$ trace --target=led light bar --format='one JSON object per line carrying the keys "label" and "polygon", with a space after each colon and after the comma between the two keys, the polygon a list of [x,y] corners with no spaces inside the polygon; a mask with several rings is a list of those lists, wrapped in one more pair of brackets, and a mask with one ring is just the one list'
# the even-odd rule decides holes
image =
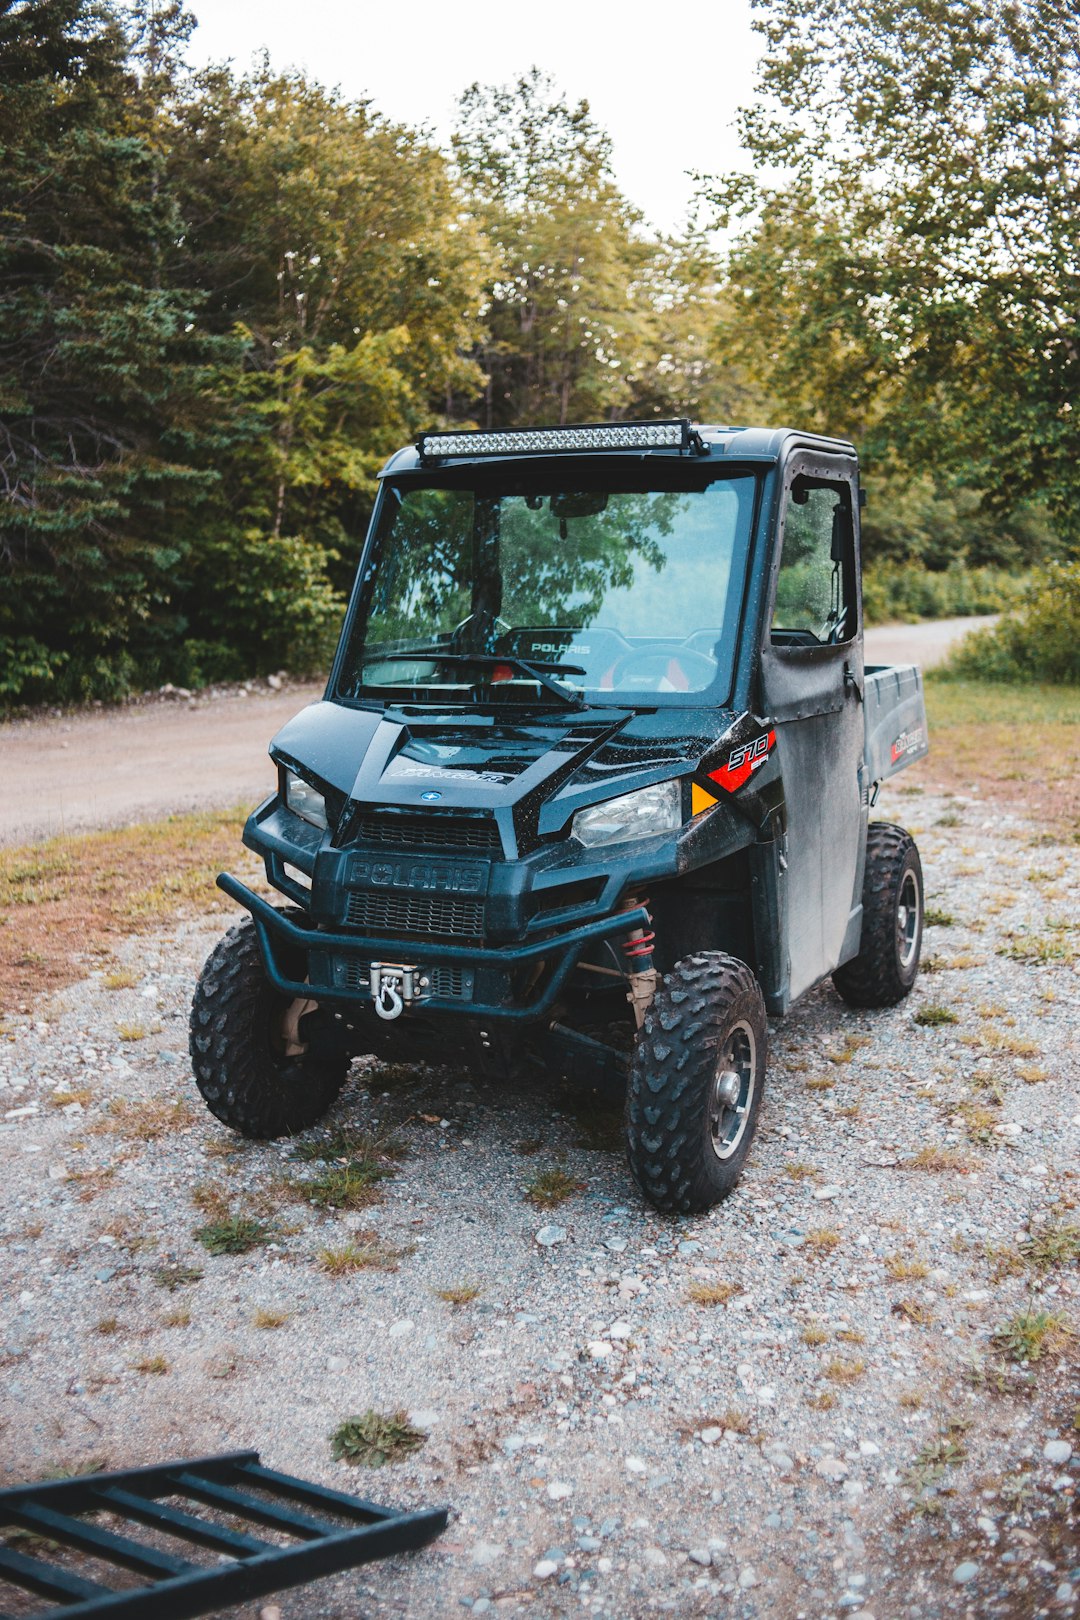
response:
{"label": "led light bar", "polygon": [[658,421],[596,424],[548,428],[532,428],[497,432],[463,431],[424,434],[416,444],[421,459],[439,459],[449,457],[548,453],[552,452],[651,449],[676,449],[680,452],[699,447],[700,442],[687,419]]}

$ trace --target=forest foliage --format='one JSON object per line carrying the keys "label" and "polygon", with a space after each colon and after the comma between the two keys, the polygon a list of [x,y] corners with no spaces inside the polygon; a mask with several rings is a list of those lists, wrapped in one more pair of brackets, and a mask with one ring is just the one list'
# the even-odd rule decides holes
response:
{"label": "forest foliage", "polygon": [[[997,578],[1080,546],[1076,427],[1071,407],[1080,379],[1080,279],[1076,52],[1047,0],[922,0],[900,9],[879,0],[765,0],[761,94],[743,118],[755,175],[703,181],[696,219],[675,237],[654,233],[616,185],[608,135],[535,69],[510,86],[466,88],[451,149],[295,72],[187,67],[193,20],[178,0],[0,0],[0,704],[109,698],[166,680],[187,684],[326,662],[384,458],[424,428],[679,415],[714,421],[785,419],[854,438],[864,447],[871,499],[864,530],[869,559],[908,584],[917,575],[958,584],[982,568],[981,605]],[[723,253],[712,228],[740,217]]]}

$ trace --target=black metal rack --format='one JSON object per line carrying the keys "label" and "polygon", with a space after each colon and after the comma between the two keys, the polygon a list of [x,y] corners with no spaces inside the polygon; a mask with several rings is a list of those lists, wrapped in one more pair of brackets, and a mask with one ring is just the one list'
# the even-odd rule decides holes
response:
{"label": "black metal rack", "polygon": [[[183,1620],[430,1543],[447,1526],[447,1508],[402,1513],[262,1467],[257,1452],[240,1452],[0,1490],[0,1525],[13,1526],[95,1560],[93,1578],[72,1567],[0,1543],[0,1580],[61,1605],[34,1612],[33,1620],[71,1620],[89,1616],[134,1620]],[[95,1523],[82,1516],[102,1513],[143,1526],[157,1534],[149,1541]],[[210,1551],[216,1562],[195,1563],[160,1545],[168,1536]],[[99,1578],[100,1562],[132,1572],[150,1584],[115,1587]],[[283,1546],[251,1534],[247,1525],[262,1526],[292,1539]],[[191,1503],[216,1511],[220,1519],[200,1516]],[[348,1521],[344,1529],[325,1515]],[[181,1509],[163,1498],[183,1500]]]}

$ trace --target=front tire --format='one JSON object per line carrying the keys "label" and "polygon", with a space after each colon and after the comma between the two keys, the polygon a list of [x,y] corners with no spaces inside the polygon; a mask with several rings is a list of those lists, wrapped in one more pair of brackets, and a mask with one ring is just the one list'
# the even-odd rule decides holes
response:
{"label": "front tire", "polygon": [[766,1016],[760,986],[748,965],[728,955],[712,952],[694,954],[677,963],[657,992],[637,1037],[627,1088],[625,1124],[630,1171],[645,1198],[662,1212],[687,1213],[705,1211],[729,1195],[739,1182],[760,1112],[766,1065]]}
{"label": "front tire", "polygon": [[832,973],[834,988],[849,1005],[865,1008],[882,1008],[896,1005],[910,993],[918,975],[924,919],[923,878],[920,856],[913,838],[903,828],[887,823],[869,824],[863,894],[863,924],[859,955]]}
{"label": "front tire", "polygon": [[334,1103],[344,1084],[350,1061],[345,1053],[285,1057],[280,1022],[289,1002],[266,980],[253,923],[247,919],[225,935],[208,958],[196,987],[191,1011],[189,1047],[196,1083],[211,1113],[245,1138],[266,1139],[296,1134],[316,1123]]}

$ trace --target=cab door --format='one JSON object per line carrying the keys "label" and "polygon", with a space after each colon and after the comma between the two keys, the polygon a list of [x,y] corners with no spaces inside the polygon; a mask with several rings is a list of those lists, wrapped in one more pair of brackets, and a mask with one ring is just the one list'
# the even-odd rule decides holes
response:
{"label": "cab door", "polygon": [[785,470],[761,658],[763,709],[775,726],[786,808],[786,928],[787,1000],[792,1000],[857,952],[861,926],[861,898],[867,810],[864,783],[863,668],[858,553],[858,488],[855,462],[844,457],[798,450],[790,458]]}

